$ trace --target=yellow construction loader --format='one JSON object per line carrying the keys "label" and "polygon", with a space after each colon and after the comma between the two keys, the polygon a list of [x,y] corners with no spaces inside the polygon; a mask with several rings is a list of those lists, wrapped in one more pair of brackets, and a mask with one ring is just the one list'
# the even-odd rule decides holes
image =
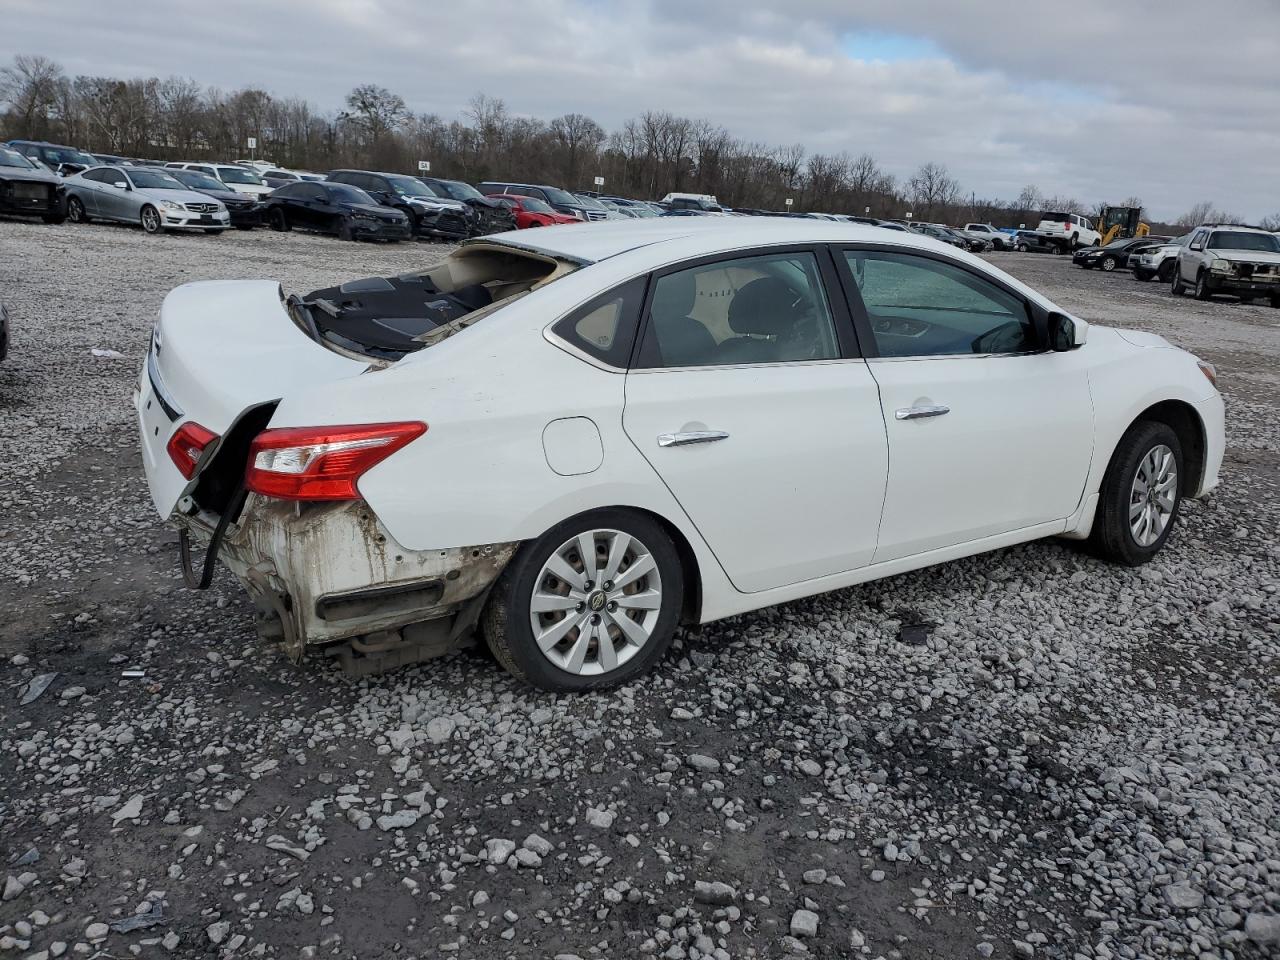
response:
{"label": "yellow construction loader", "polygon": [[1141,207],[1121,207],[1103,206],[1097,220],[1097,228],[1102,236],[1098,246],[1104,246],[1117,239],[1147,236],[1150,232],[1150,226],[1141,220]]}

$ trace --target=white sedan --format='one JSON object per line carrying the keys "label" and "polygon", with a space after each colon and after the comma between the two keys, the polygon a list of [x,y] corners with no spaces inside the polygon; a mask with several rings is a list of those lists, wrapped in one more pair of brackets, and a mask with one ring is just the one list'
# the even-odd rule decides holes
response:
{"label": "white sedan", "polygon": [[295,297],[268,280],[183,285],[165,298],[136,397],[149,488],[160,515],[179,526],[187,582],[207,586],[218,558],[242,581],[260,610],[260,630],[297,659],[311,651],[339,657],[350,672],[372,672],[450,652],[478,628],[503,666],[543,689],[574,691],[627,681],[656,663],[678,628],[1047,536],[1091,539],[1099,553],[1126,565],[1146,563],[1170,538],[1183,497],[1201,497],[1216,486],[1223,452],[1223,406],[1212,367],[1152,334],[1089,326],[986,262],[918,234],[810,219],[665,218],[511,233],[470,242],[425,272],[361,280]]}

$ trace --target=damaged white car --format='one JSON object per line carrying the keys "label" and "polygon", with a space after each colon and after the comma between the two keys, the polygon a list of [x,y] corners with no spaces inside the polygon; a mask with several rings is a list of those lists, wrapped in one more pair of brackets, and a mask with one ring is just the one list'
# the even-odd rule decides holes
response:
{"label": "damaged white car", "polygon": [[679,624],[703,622],[1040,537],[1091,538],[1100,552],[1124,564],[1144,563],[1167,542],[1183,499],[1214,488],[1223,452],[1223,407],[1212,367],[1153,335],[1090,326],[985,262],[917,234],[819,220],[683,218],[526,231],[473,241],[422,273],[359,280],[297,297],[270,281],[196,283],[175,289],[164,301],[136,396],[148,484],[159,514],[179,526],[186,579],[206,587],[219,559],[242,581],[258,607],[262,636],[279,639],[293,657],[323,652],[358,674],[423,660],[457,648],[478,628],[507,670],[543,688],[570,692],[628,680],[659,660]]}

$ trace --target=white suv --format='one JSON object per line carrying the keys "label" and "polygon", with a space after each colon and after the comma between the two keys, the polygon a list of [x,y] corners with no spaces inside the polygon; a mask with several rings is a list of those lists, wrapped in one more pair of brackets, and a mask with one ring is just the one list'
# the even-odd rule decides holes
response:
{"label": "white suv", "polygon": [[1176,238],[1162,245],[1146,249],[1130,258],[1130,263],[1134,277],[1141,281],[1149,281],[1153,278],[1166,283],[1171,280],[1178,254],[1190,241],[1190,233]]}
{"label": "white suv", "polygon": [[1082,246],[1098,245],[1101,240],[1101,234],[1095,230],[1091,221],[1076,214],[1061,212],[1044,212],[1036,231],[1056,238],[1065,239],[1072,250]]}
{"label": "white suv", "polygon": [[1280,308],[1280,237],[1260,228],[1230,224],[1204,224],[1192,233],[1188,245],[1179,252],[1171,283],[1172,293],[1182,295],[1188,287],[1193,287],[1196,300],[1209,300],[1216,293],[1234,294],[1247,302],[1257,298],[1268,298],[1273,307]]}

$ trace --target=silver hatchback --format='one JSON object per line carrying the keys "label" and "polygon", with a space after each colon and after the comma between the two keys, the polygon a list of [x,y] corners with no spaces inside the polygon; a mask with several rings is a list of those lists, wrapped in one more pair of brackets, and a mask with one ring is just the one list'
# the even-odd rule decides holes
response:
{"label": "silver hatchback", "polygon": [[218,234],[231,224],[225,204],[215,198],[191,190],[162,169],[137,166],[98,166],[66,178],[63,182],[67,193],[67,212],[69,220],[82,223],[99,220],[139,224],[149,234],[171,229],[193,229]]}

